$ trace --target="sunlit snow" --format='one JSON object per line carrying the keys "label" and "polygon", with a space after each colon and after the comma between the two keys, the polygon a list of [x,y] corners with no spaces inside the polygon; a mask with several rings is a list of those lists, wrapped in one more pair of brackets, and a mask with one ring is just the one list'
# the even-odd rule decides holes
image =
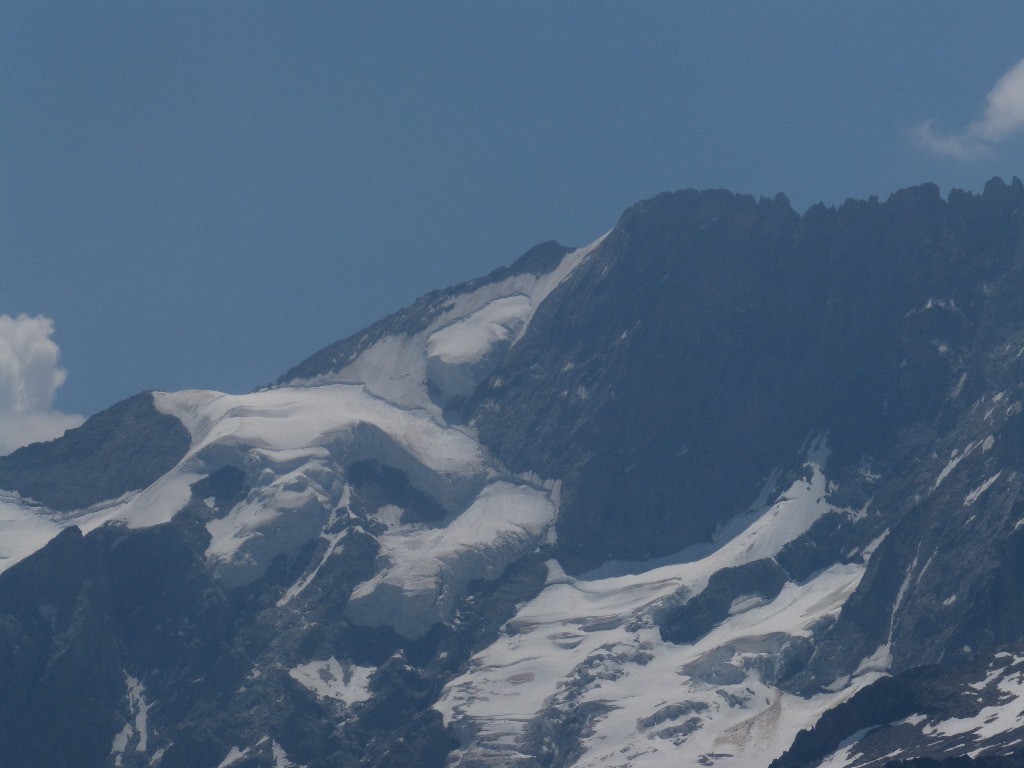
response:
{"label": "sunlit snow", "polygon": [[114,765],[120,767],[123,763],[124,755],[129,752],[147,753],[148,749],[148,711],[151,705],[146,701],[145,690],[141,681],[125,672],[126,693],[128,706],[132,716],[115,737],[111,749],[111,754],[114,758]]}
{"label": "sunlit snow", "polygon": [[289,675],[303,686],[312,691],[319,697],[333,699],[347,705],[366,700],[371,695],[368,686],[369,679],[376,668],[360,666],[339,662],[334,656],[322,661],[312,661],[295,667],[289,670]]}
{"label": "sunlit snow", "polygon": [[539,596],[520,608],[497,641],[473,658],[469,672],[450,682],[436,707],[467,744],[454,758],[453,765],[511,763],[532,723],[552,709],[578,709],[585,704],[605,705],[581,740],[582,754],[576,766],[647,766],[712,764],[726,766],[765,766],[788,746],[797,731],[877,677],[876,671],[847,682],[840,690],[810,699],[796,697],[764,683],[758,671],[759,658],[774,656],[790,637],[809,636],[815,623],[837,614],[863,576],[863,564],[836,565],[801,585],[789,583],[773,601],[735,604],[732,615],[691,646],[662,642],[653,618],[666,600],[684,588],[696,594],[716,571],[774,555],[828,510],[824,441],[814,444],[808,463],[810,479],[796,481],[775,503],[740,522],[747,526],[711,549],[637,574],[607,567],[589,577],[569,578],[552,560],[547,586]]}
{"label": "sunlit snow", "polygon": [[469,508],[442,527],[419,526],[401,526],[380,537],[382,569],[372,579],[356,586],[345,613],[356,623],[371,626],[389,625],[407,637],[417,638],[449,614],[463,587],[471,580],[498,577],[509,564],[519,559],[546,539],[557,511],[549,490],[497,481],[487,486]]}

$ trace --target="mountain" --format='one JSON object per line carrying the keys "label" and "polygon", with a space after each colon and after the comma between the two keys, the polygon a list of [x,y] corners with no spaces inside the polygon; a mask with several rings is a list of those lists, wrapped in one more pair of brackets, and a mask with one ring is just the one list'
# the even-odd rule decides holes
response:
{"label": "mountain", "polygon": [[666,193],[628,209],[610,231],[583,249],[545,243],[490,275],[434,293],[300,363],[270,387],[243,396],[201,391],[143,393],[116,405],[51,443],[27,446],[0,461],[0,766],[259,768],[351,766],[721,766],[1009,766],[1024,759],[1024,183],[992,179],[979,195],[927,185],[798,215],[783,195],[760,199],[719,190]]}

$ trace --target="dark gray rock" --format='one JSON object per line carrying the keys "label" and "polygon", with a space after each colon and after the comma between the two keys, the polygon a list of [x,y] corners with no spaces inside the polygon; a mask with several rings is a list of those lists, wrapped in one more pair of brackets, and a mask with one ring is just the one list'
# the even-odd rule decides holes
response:
{"label": "dark gray rock", "polygon": [[33,444],[0,458],[0,488],[16,491],[57,511],[70,511],[120,496],[129,491],[145,488],[177,464],[189,448],[191,436],[179,420],[156,410],[150,393],[143,393],[127,399],[90,418],[80,427],[69,430],[61,437],[49,442]]}
{"label": "dark gray rock", "polygon": [[[1020,751],[1014,749],[1024,731],[1024,725],[1019,724],[993,737],[977,737],[969,728],[966,733],[946,735],[926,729],[928,724],[956,718],[973,718],[984,708],[1006,704],[1013,706],[1007,695],[999,690],[996,679],[986,686],[983,682],[987,675],[1000,672],[1015,677],[1022,669],[1009,652],[998,655],[960,655],[940,665],[926,665],[878,680],[860,691],[849,700],[824,714],[813,728],[799,733],[790,749],[771,764],[773,768],[811,768],[844,745],[852,749],[858,764],[905,766],[922,765],[963,766],[975,765],[967,754],[990,751],[989,759]],[[981,762],[977,765],[1001,765],[997,762]],[[889,762],[884,761],[893,754],[900,757]]]}
{"label": "dark gray rock", "polygon": [[[788,580],[788,573],[773,559],[763,559],[733,568],[725,568],[712,575],[705,589],[683,604],[670,609],[659,618],[660,635],[665,641],[683,644],[691,643],[707,633],[728,616],[732,605],[738,599],[748,597],[759,598],[768,603],[778,595]],[[741,672],[738,679],[730,682],[737,682],[745,676]],[[728,684],[724,679],[715,684]],[[723,671],[723,676],[728,676],[727,671]]]}
{"label": "dark gray rock", "polygon": [[[584,570],[609,558],[640,559],[666,554],[708,537],[715,527],[748,505],[762,479],[775,467],[790,468],[808,434],[828,431],[835,465],[850,466],[866,455],[884,457],[903,430],[937,418],[969,355],[978,324],[993,311],[980,288],[994,277],[1019,269],[1021,185],[996,184],[982,197],[955,195],[943,202],[934,184],[903,190],[884,203],[849,201],[837,210],[816,205],[801,219],[783,197],[759,200],[718,190],[664,194],[628,210],[599,250],[541,304],[526,333],[489,382],[481,386],[467,410],[487,444],[513,469],[530,469],[563,479],[563,512],[559,521],[559,556],[571,570]],[[1007,284],[1001,302],[1021,303]]]}

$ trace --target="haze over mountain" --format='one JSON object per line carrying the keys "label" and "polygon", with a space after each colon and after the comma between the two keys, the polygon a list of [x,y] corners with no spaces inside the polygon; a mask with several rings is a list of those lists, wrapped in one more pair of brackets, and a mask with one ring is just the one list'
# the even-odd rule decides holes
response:
{"label": "haze over mountain", "polygon": [[298,363],[275,384],[243,396],[200,390],[138,393],[55,440],[23,447],[0,460],[0,765],[242,768],[296,766],[715,766],[1018,765],[1024,758],[1024,474],[1024,183],[995,178],[980,195],[925,184],[878,198],[796,213],[783,195],[760,199],[723,190],[669,192],[631,206],[606,234],[581,249],[545,242],[492,274],[436,292]]}

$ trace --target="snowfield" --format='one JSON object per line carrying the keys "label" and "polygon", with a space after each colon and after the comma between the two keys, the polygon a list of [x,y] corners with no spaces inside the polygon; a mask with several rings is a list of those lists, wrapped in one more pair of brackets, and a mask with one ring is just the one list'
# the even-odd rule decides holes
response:
{"label": "snowfield", "polygon": [[864,564],[835,565],[802,585],[789,584],[769,603],[756,598],[735,601],[731,616],[693,644],[678,645],[662,641],[653,619],[666,602],[683,591],[696,595],[716,571],[772,556],[828,511],[824,440],[815,443],[809,457],[810,480],[798,480],[772,504],[731,525],[720,544],[682,554],[676,562],[637,573],[614,574],[614,565],[587,577],[571,578],[551,560],[547,587],[507,623],[502,637],[472,660],[470,671],[449,683],[436,707],[467,745],[453,756],[452,766],[513,765],[544,744],[543,725],[570,713],[593,712],[580,737],[578,767],[679,765],[766,766],[790,745],[797,732],[814,724],[821,713],[849,697],[882,674],[876,670],[852,679],[836,692],[805,700],[764,683],[763,670],[791,638],[810,636],[813,625],[836,615],[860,582]]}

